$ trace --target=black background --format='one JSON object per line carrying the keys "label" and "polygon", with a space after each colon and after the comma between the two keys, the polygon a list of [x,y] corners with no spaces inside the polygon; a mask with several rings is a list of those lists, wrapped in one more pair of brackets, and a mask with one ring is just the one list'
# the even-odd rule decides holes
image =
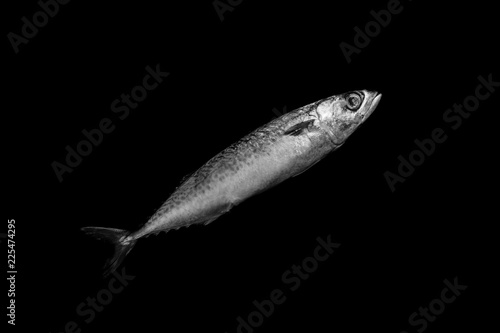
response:
{"label": "black background", "polygon": [[[403,10],[348,64],[338,45],[343,41],[353,45],[354,26],[362,28],[373,19],[369,12],[387,8],[387,1],[273,2],[246,0],[219,19],[211,1],[161,3],[152,1],[110,3],[73,1],[61,7],[58,14],[15,54],[7,38],[3,38],[6,71],[3,102],[7,208],[5,219],[16,219],[17,309],[16,328],[30,327],[42,332],[61,332],[68,321],[76,321],[83,332],[163,331],[168,332],[236,332],[236,318],[254,311],[253,301],[268,299],[272,289],[285,289],[287,299],[255,332],[318,331],[355,332],[369,330],[417,332],[408,322],[408,316],[440,295],[445,279],[469,286],[425,331],[452,332],[463,329],[487,330],[498,310],[488,303],[495,300],[494,292],[496,198],[496,126],[491,117],[498,108],[498,90],[455,131],[442,120],[446,110],[475,92],[479,75],[499,80],[495,15],[492,5],[452,3],[438,7],[431,1],[402,1]],[[101,277],[101,267],[112,249],[83,236],[79,228],[91,225],[132,230],[139,228],[171,194],[182,178],[230,144],[275,117],[274,109],[289,111],[325,97],[355,89],[375,90],[384,94],[376,111],[343,147],[305,173],[247,201],[208,226],[195,226],[140,240],[122,265],[135,279],[87,325],[74,309],[89,296],[94,297],[109,281]],[[116,127],[60,184],[51,167],[53,161],[64,162],[66,144],[74,147],[83,137],[80,131],[94,129],[102,118],[111,118]],[[415,148],[414,139],[426,139],[437,126],[444,129],[449,138],[392,193],[384,177],[385,171],[397,172],[399,154],[407,157]],[[146,66],[157,66],[171,74],[123,121],[110,110],[111,102],[142,82]],[[342,245],[293,293],[281,279],[283,273],[313,253],[317,237],[328,237]],[[22,16],[31,17],[40,8],[35,1],[27,1],[5,11],[5,32],[20,33]]]}

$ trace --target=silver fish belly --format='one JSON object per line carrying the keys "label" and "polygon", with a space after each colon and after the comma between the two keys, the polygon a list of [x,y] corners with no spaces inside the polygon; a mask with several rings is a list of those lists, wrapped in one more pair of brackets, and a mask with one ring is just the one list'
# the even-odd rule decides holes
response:
{"label": "silver fish belly", "polygon": [[108,263],[108,274],[116,269],[138,239],[144,236],[199,223],[208,224],[246,199],[306,170],[343,144],[348,137],[369,117],[376,107],[381,97],[379,93],[361,90],[332,96],[295,110],[284,115],[259,128],[219,153],[186,179],[174,192],[142,228],[132,233],[124,230],[96,227],[87,227],[82,230],[98,238],[107,239],[115,244],[115,256]]}

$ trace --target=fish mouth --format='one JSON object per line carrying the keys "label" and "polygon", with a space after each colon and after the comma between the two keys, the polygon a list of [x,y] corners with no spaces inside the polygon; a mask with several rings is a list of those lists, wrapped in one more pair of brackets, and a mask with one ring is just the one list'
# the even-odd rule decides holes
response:
{"label": "fish mouth", "polygon": [[363,122],[371,115],[376,108],[382,96],[383,95],[377,92],[373,92],[372,94],[373,94],[369,101],[366,102],[370,104],[367,106],[367,110],[365,113],[363,117]]}

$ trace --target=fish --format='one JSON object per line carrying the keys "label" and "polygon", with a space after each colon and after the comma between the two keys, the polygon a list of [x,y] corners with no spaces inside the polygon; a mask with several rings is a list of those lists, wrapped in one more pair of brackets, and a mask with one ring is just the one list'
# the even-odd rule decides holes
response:
{"label": "fish", "polygon": [[377,92],[365,90],[355,90],[323,99],[289,112],[250,133],[215,156],[192,174],[186,177],[170,196],[142,227],[133,232],[121,229],[98,227],[87,227],[81,228],[85,233],[98,239],[110,242],[114,245],[114,255],[105,263],[104,276],[109,275],[118,268],[139,238],[195,224],[209,224],[245,200],[307,170],[344,144],[347,138],[373,113],[379,102],[382,95]]}

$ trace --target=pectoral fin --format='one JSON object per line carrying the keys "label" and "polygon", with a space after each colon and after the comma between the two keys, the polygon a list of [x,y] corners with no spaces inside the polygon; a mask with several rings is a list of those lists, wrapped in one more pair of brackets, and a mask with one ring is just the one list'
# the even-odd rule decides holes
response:
{"label": "pectoral fin", "polygon": [[300,135],[306,131],[312,124],[315,121],[313,120],[309,120],[302,122],[295,125],[286,130],[283,134],[286,135],[296,136]]}

